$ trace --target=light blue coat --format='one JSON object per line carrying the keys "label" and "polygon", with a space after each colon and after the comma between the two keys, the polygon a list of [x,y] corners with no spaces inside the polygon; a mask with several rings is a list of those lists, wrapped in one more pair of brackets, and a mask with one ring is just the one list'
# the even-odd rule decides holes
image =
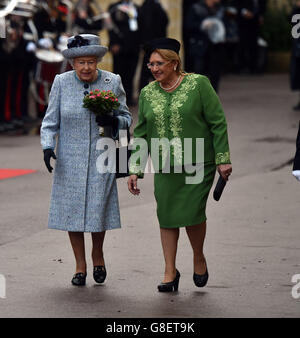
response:
{"label": "light blue coat", "polygon": [[[131,115],[126,104],[126,98],[120,76],[106,71],[98,70],[98,77],[95,82],[87,84],[79,80],[74,70],[56,76],[50,92],[48,108],[41,126],[41,144],[43,149],[56,149],[56,160],[54,173],[48,222],[48,228],[68,231],[85,232],[100,232],[121,227],[117,188],[115,174],[108,173],[100,174],[96,167],[96,160],[102,151],[96,149],[96,144],[99,139],[99,128],[95,120],[95,115],[83,106],[84,93],[95,89],[104,90],[112,90],[118,97],[121,106],[114,113],[119,119],[119,129],[125,129],[132,124]],[[111,128],[105,128],[105,135],[116,139],[117,135],[111,136]]]}

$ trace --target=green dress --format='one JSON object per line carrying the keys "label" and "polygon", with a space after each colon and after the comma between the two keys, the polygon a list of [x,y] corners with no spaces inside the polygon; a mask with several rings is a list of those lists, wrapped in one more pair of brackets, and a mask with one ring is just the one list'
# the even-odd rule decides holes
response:
{"label": "green dress", "polygon": [[[159,147],[159,161],[155,163],[154,192],[157,205],[157,215],[161,228],[177,228],[199,224],[207,220],[205,211],[208,195],[214,180],[216,165],[230,163],[230,156],[227,131],[227,125],[224,113],[218,97],[206,76],[195,74],[186,74],[181,83],[173,92],[169,93],[163,90],[157,81],[152,82],[141,91],[139,102],[139,115],[137,124],[134,131],[134,144],[139,137],[147,141],[149,154],[154,149],[152,139],[165,139],[170,141],[171,145],[169,152],[170,173],[164,173],[167,161],[166,151]],[[178,174],[175,168],[184,168],[183,163],[188,166],[200,163],[204,169],[202,182],[194,184],[187,184],[187,178],[194,174],[188,174],[184,169]],[[140,162],[131,158],[130,165],[130,173],[143,177],[143,169]],[[197,139],[205,139],[202,147],[197,148]],[[188,153],[185,140],[190,139],[188,144],[192,146]],[[201,149],[205,152],[202,154]],[[200,152],[203,156],[199,156]]]}

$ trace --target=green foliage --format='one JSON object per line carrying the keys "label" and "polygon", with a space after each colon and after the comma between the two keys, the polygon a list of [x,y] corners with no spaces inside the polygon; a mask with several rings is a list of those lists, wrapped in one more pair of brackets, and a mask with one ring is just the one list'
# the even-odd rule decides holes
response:
{"label": "green foliage", "polygon": [[291,32],[292,27],[291,22],[291,16],[290,18],[291,10],[286,6],[278,6],[274,5],[269,7],[264,18],[264,23],[262,27],[262,37],[267,41],[270,51],[289,51],[291,47],[291,43],[292,39]]}

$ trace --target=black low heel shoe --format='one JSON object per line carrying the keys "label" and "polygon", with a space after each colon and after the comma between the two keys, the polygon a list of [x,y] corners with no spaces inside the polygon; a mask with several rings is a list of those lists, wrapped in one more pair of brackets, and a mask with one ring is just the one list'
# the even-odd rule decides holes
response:
{"label": "black low heel shoe", "polygon": [[105,280],[107,275],[105,266],[94,266],[93,275],[94,280],[98,283],[103,283]]}
{"label": "black low heel shoe", "polygon": [[158,285],[158,291],[161,292],[174,292],[178,290],[179,281],[180,277],[180,274],[178,270],[176,268],[176,276],[174,280],[170,282],[164,283],[160,283],[162,284]]}
{"label": "black low heel shoe", "polygon": [[205,274],[200,275],[195,273],[194,272],[193,279],[193,280],[196,286],[199,287],[204,287],[207,283],[209,275],[208,272],[207,268],[206,266],[206,270]]}
{"label": "black low heel shoe", "polygon": [[76,273],[73,277],[71,281],[72,284],[76,286],[84,286],[86,284],[86,280],[87,274],[85,273]]}

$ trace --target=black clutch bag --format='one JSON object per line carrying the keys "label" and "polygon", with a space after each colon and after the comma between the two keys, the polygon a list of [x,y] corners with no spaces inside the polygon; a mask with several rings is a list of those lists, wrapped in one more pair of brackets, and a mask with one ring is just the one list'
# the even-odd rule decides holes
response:
{"label": "black clutch bag", "polygon": [[219,201],[223,191],[226,185],[227,181],[226,181],[220,176],[218,180],[215,188],[213,194],[213,198],[217,201]]}
{"label": "black clutch bag", "polygon": [[130,140],[130,135],[129,128],[127,128],[127,146],[121,146],[116,148],[116,178],[123,178],[129,176],[129,164],[128,166],[130,155],[131,157],[131,149],[130,151],[128,147]]}

